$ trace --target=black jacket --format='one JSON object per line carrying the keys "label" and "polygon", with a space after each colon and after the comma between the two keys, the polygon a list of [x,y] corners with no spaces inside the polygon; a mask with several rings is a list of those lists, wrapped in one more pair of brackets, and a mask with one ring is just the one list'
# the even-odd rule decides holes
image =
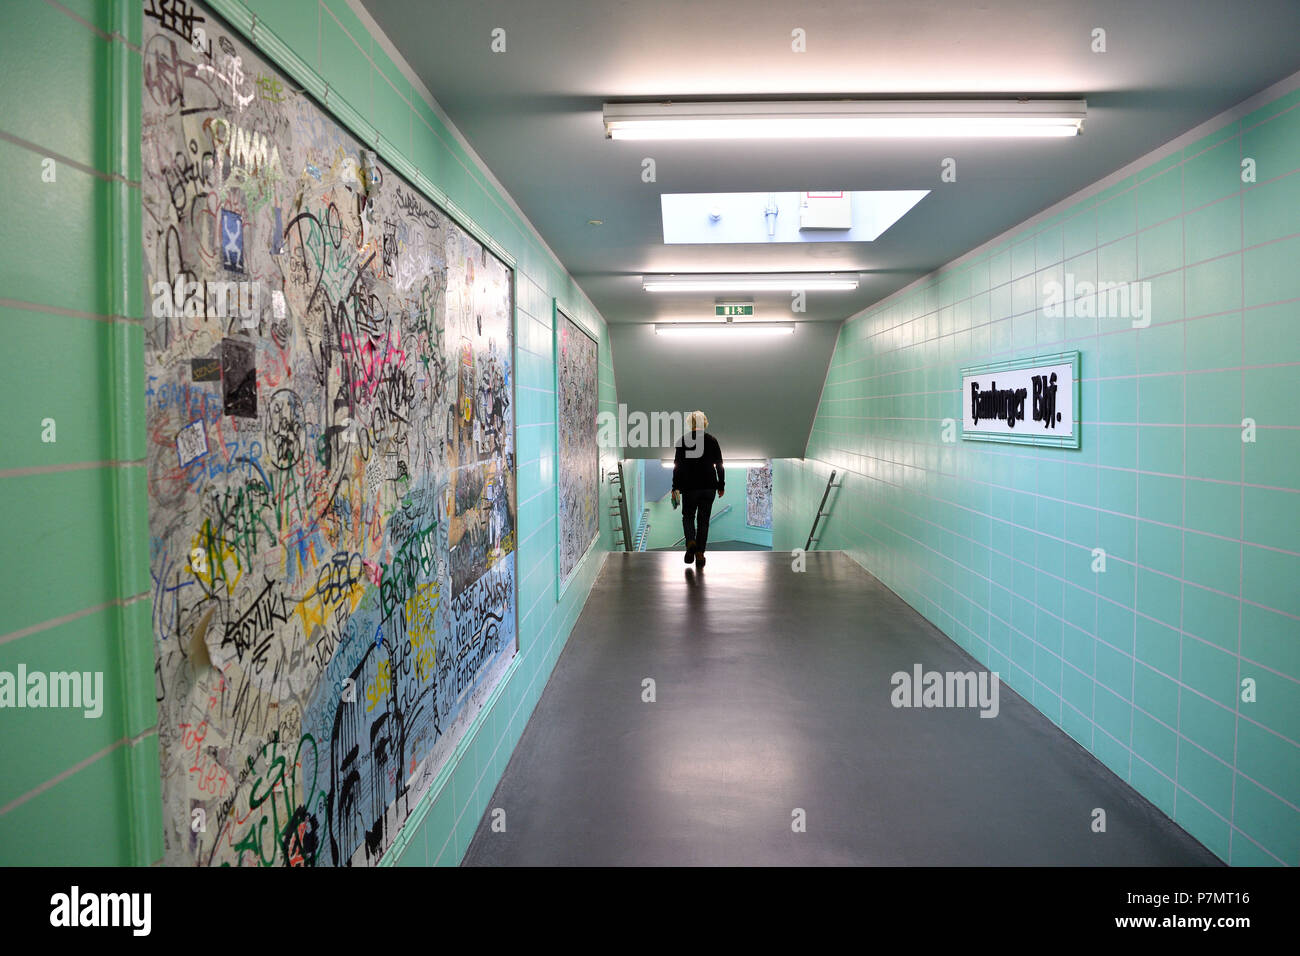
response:
{"label": "black jacket", "polygon": [[700,433],[692,431],[691,438],[693,457],[687,453],[685,435],[676,446],[672,488],[677,491],[714,490],[722,491],[725,487],[725,476],[719,443],[711,434],[704,432],[700,442]]}

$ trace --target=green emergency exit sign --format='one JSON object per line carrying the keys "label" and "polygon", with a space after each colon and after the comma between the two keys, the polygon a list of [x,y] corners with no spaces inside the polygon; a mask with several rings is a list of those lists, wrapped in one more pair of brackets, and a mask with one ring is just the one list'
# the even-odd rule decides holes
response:
{"label": "green emergency exit sign", "polygon": [[715,307],[715,317],[752,317],[754,314],[754,308],[753,304],[717,304]]}

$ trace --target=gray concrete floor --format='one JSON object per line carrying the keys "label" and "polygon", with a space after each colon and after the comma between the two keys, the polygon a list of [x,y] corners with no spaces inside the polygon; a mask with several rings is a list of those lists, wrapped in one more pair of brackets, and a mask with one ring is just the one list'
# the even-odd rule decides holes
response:
{"label": "gray concrete floor", "polygon": [[[891,674],[921,664],[925,670],[978,671],[977,663],[857,564],[838,552],[811,552],[805,573],[792,572],[789,552],[713,552],[704,572],[688,571],[677,553],[611,553],[466,853],[465,865],[1193,865],[1218,863],[1215,857],[1005,685],[1000,688],[1000,716],[980,719],[977,709],[897,709],[891,705]],[[1094,807],[1106,810],[1107,832],[1091,832]],[[491,809],[505,809],[506,832],[491,831]],[[655,680],[656,702],[641,700],[645,678]],[[792,831],[795,808],[805,811],[806,833]]]}

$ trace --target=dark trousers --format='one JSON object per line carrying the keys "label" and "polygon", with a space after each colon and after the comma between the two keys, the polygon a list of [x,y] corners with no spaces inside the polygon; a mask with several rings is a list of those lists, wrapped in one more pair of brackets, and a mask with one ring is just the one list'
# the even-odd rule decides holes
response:
{"label": "dark trousers", "polygon": [[706,549],[709,527],[710,516],[716,491],[711,489],[684,491],[682,495],[683,526],[687,545],[694,539],[696,552],[704,553]]}

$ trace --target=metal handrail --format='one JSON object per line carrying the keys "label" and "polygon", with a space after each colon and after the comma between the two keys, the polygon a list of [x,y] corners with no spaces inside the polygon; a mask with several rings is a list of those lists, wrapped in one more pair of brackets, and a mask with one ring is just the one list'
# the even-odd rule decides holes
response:
{"label": "metal handrail", "polygon": [[650,527],[649,518],[650,510],[648,507],[643,509],[636,535],[636,542],[635,550],[639,552],[645,551],[648,539]]}
{"label": "metal handrail", "polygon": [[816,534],[819,522],[821,518],[829,516],[829,512],[825,511],[825,507],[830,491],[833,487],[839,487],[834,483],[837,473],[834,469],[830,475],[822,498],[805,546],[805,551],[811,550],[812,543],[816,538]]}
{"label": "metal handrail", "polygon": [[611,510],[611,514],[617,513],[620,520],[620,527],[615,529],[616,535],[621,533],[623,550],[629,552],[635,550],[627,508],[626,493],[623,470],[623,464],[621,460],[617,462],[617,471],[610,472],[609,479],[611,483],[618,482],[617,503],[617,511]]}

